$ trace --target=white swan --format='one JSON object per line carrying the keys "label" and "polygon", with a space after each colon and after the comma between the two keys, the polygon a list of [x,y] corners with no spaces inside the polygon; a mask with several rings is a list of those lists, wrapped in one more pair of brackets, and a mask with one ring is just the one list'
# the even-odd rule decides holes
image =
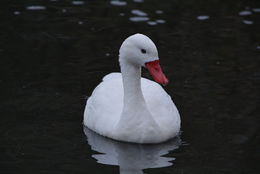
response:
{"label": "white swan", "polygon": [[[127,38],[120,47],[119,54],[119,58],[121,73],[111,73],[105,76],[102,81],[94,90],[87,102],[84,113],[84,125],[99,134],[116,140],[137,143],[159,143],[165,141],[178,135],[180,128],[180,118],[179,113],[171,98],[158,83],[165,84],[169,82],[163,73],[160,66],[157,49],[154,43],[147,36],[140,34],[136,34]],[[141,77],[141,68],[142,66],[147,68],[156,82]]]}

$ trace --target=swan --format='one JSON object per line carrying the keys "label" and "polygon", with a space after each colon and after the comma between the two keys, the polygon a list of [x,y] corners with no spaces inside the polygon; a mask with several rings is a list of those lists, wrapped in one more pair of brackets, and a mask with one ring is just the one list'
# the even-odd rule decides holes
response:
{"label": "swan", "polygon": [[[159,84],[167,84],[168,80],[162,71],[160,66],[157,48],[150,38],[142,34],[138,33],[130,36],[123,42],[119,50],[119,61],[121,73],[111,73],[105,76],[100,84],[96,87],[87,101],[85,106],[83,124],[93,131],[101,135],[115,140],[133,143],[141,143],[145,144],[154,143],[160,143],[168,140],[178,135],[180,131],[180,126],[181,122],[179,113],[171,98]],[[156,82],[141,77],[141,68],[146,67]]]}

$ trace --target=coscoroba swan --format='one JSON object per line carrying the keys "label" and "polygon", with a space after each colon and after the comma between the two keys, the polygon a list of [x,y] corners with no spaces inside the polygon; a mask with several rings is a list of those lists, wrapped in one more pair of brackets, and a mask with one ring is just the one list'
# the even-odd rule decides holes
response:
{"label": "coscoroba swan", "polygon": [[[84,113],[84,125],[99,134],[116,140],[137,143],[159,143],[170,139],[178,135],[180,130],[180,118],[179,113],[171,98],[158,83],[163,84],[167,84],[168,82],[160,67],[157,49],[154,43],[147,36],[140,34],[134,34],[126,39],[121,46],[119,52],[119,60],[121,71],[121,73],[111,73],[105,76],[102,81],[94,90],[92,94],[87,101]],[[141,67],[146,67],[149,71],[156,82],[141,77]]]}

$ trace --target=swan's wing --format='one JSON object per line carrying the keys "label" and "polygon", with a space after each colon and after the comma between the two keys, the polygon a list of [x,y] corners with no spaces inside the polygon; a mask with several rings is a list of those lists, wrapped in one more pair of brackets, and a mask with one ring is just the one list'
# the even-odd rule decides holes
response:
{"label": "swan's wing", "polygon": [[153,81],[143,78],[142,79],[142,89],[145,100],[149,110],[153,117],[160,127],[164,133],[170,136],[174,136],[179,132],[180,126],[180,118],[179,113],[176,107],[171,98],[159,84]]}
{"label": "swan's wing", "polygon": [[120,73],[115,72],[108,74],[105,76],[104,76],[102,80],[104,81],[108,81],[117,80],[115,81],[120,80],[122,81],[122,74]]}
{"label": "swan's wing", "polygon": [[122,78],[121,73],[112,73],[105,76],[102,81],[94,90],[90,98],[88,99],[84,114],[84,125],[85,125],[96,132],[102,135],[107,136],[106,134],[111,133],[115,125],[119,120],[121,113],[123,105],[123,89]]}

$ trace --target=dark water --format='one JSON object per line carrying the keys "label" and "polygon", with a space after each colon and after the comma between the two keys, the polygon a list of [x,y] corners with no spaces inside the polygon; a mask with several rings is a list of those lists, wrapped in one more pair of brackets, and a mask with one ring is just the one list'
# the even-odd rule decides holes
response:
{"label": "dark water", "polygon": [[[206,1],[198,0],[167,0],[161,1],[147,0],[135,2],[130,0],[126,3],[118,3],[102,0],[65,1],[57,0],[2,0],[0,4],[0,89],[1,93],[0,106],[0,150],[0,173],[13,174],[25,172],[42,174],[85,173],[143,173],[174,173],[178,174],[195,173],[215,173],[254,174],[259,173],[260,148],[259,127],[260,99],[260,4],[258,0],[251,1],[217,0]],[[117,59],[119,46],[126,37],[137,32],[143,33],[151,37],[157,45],[163,68],[171,82],[165,88],[172,97],[180,112],[182,120],[182,129],[181,142],[171,145],[164,144],[157,147],[126,147],[94,138],[88,143],[82,127],[83,112],[86,99],[105,74],[119,70]],[[104,159],[96,163],[97,152],[108,153],[97,157]],[[121,169],[126,164],[133,169],[126,171]],[[114,153],[109,155],[109,148],[116,149]],[[145,70],[143,76],[151,78]],[[131,18],[142,14],[142,18]],[[103,165],[109,162],[113,165]]]}

